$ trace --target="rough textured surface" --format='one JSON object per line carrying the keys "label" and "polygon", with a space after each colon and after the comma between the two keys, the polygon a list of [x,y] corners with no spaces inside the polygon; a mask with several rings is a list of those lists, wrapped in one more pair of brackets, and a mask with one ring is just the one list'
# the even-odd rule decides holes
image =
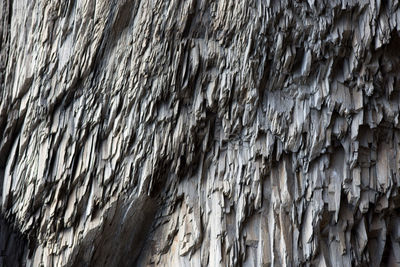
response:
{"label": "rough textured surface", "polygon": [[[348,1],[190,0],[53,0],[1,0],[0,5],[0,154],[1,212],[10,226],[4,227],[0,219],[2,253],[13,246],[21,264],[29,266],[140,266],[148,264],[164,266],[289,266],[308,265],[325,266],[394,265],[400,263],[400,134],[399,127],[400,83],[400,13],[398,1]],[[14,234],[16,241],[4,243],[3,238],[11,233],[15,228],[23,235]]]}

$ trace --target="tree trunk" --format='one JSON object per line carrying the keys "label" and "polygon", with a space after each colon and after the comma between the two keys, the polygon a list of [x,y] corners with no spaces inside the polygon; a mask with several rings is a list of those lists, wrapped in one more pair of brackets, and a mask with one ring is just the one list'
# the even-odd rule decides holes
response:
{"label": "tree trunk", "polygon": [[400,264],[400,10],[398,1],[312,0],[242,0],[152,0],[1,0],[0,5],[0,181],[1,186],[0,259],[2,266],[311,266],[395,266]]}

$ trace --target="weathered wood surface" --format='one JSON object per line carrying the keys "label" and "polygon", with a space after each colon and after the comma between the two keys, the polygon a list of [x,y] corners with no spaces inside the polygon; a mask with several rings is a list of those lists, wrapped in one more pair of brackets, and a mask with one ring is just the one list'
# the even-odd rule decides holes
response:
{"label": "weathered wood surface", "polygon": [[400,134],[399,127],[400,83],[400,13],[398,1],[311,0],[307,1],[233,0],[148,0],[1,0],[0,5],[0,157],[1,213],[8,222],[7,235],[14,229],[24,236],[11,243],[0,237],[1,259],[10,253],[8,246],[20,247],[13,254],[25,252],[20,261],[29,266],[127,266],[151,264],[163,266],[327,266],[394,265],[400,263]]}

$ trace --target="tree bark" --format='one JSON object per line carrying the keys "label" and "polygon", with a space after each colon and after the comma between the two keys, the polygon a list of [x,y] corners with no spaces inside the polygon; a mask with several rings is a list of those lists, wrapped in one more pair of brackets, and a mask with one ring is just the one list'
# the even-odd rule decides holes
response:
{"label": "tree bark", "polygon": [[0,5],[0,160],[1,207],[0,226],[0,264],[6,266],[294,266],[400,266],[400,125],[400,11],[398,1],[312,0],[305,1],[235,0],[152,0],[1,0]]}

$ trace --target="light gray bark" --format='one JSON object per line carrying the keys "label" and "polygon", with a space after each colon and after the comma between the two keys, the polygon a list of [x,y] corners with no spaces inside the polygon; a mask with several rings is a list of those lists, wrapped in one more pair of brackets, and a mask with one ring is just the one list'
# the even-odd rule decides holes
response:
{"label": "light gray bark", "polygon": [[148,0],[1,0],[0,5],[0,160],[1,207],[0,234],[0,259],[9,266],[132,266],[156,265],[165,266],[372,266],[400,264],[400,133],[399,129],[400,81],[400,13],[398,1],[312,0],[307,1],[231,0]]}

